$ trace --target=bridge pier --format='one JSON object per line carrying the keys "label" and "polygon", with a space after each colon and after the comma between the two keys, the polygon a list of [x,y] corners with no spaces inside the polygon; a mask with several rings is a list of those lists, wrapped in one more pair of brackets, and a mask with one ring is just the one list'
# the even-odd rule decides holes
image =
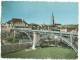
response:
{"label": "bridge pier", "polygon": [[16,31],[14,29],[13,34],[13,35],[15,39],[15,35]]}
{"label": "bridge pier", "polygon": [[14,42],[16,34],[16,32],[17,31],[13,30],[13,42]]}
{"label": "bridge pier", "polygon": [[72,34],[70,34],[70,41],[71,39],[70,43],[71,41],[71,47],[73,45],[73,41]]}
{"label": "bridge pier", "polygon": [[32,49],[35,50],[36,48],[35,49],[36,45],[37,37],[36,32],[33,32],[33,38]]}

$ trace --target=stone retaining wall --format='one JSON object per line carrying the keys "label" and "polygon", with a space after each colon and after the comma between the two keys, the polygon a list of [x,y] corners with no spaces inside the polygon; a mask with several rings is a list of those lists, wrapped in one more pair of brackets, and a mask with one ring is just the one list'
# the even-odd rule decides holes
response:
{"label": "stone retaining wall", "polygon": [[1,46],[1,53],[4,54],[12,52],[19,50],[26,49],[26,48],[30,48],[31,46],[31,44],[29,43],[25,43],[21,44],[17,43],[18,44],[14,44],[4,45]]}

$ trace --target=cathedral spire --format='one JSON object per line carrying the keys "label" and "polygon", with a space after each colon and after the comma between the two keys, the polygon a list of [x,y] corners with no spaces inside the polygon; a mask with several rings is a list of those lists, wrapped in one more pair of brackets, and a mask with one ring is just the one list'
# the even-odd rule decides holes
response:
{"label": "cathedral spire", "polygon": [[54,16],[52,11],[52,23],[54,27]]}

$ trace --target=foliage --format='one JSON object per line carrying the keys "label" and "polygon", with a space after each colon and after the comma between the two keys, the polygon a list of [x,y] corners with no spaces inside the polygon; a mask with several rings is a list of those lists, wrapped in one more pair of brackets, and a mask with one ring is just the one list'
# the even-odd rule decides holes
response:
{"label": "foliage", "polygon": [[11,43],[15,43],[20,41],[18,40],[13,37],[9,37],[8,39],[7,37],[7,41]]}

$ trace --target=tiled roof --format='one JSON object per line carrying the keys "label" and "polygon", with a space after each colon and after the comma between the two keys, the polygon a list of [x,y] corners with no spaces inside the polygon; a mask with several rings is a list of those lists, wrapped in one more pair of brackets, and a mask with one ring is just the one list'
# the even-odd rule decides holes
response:
{"label": "tiled roof", "polygon": [[9,25],[12,21],[14,23],[19,21],[20,22],[24,22],[25,24],[29,24],[28,23],[21,19],[17,18],[11,18],[13,19],[7,22]]}

